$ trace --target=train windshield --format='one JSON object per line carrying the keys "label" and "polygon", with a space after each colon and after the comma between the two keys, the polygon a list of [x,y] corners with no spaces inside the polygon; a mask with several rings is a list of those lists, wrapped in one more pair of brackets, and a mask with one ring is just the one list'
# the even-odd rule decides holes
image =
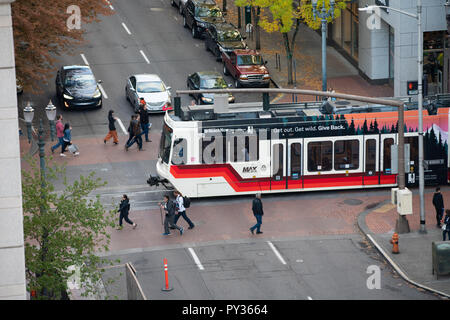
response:
{"label": "train windshield", "polygon": [[171,144],[172,138],[172,134],[173,130],[166,124],[164,124],[160,142],[160,149],[159,156],[165,164],[169,162]]}

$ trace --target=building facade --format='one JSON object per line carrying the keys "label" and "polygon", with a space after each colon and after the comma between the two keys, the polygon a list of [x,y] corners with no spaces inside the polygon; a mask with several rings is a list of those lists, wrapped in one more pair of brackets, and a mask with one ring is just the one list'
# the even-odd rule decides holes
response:
{"label": "building facade", "polygon": [[14,51],[11,12],[11,0],[0,0],[0,121],[0,176],[2,180],[0,184],[0,299],[26,299],[26,291],[23,222],[20,152],[16,85]]}
{"label": "building facade", "polygon": [[[357,9],[369,5],[379,5],[386,6],[415,14],[417,14],[417,0],[360,0],[347,3],[347,8],[343,10],[341,16],[329,25],[328,41],[359,69],[361,75],[373,83],[389,83],[394,89],[394,96],[406,96],[408,82],[418,80],[417,52],[417,20],[406,15],[387,9],[379,9],[374,13],[361,12]],[[447,26],[445,0],[422,0],[422,22],[424,55],[423,59],[424,81],[424,95],[448,92],[448,70],[446,58]]]}

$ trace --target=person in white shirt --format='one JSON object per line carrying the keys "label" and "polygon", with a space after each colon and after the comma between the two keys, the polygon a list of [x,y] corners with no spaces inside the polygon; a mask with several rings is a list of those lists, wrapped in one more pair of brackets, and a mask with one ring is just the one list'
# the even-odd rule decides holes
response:
{"label": "person in white shirt", "polygon": [[175,202],[176,204],[177,210],[177,214],[175,215],[174,224],[177,224],[178,219],[182,216],[189,226],[188,229],[193,229],[195,226],[186,214],[186,210],[184,206],[184,201],[183,197],[179,191],[174,191],[174,195],[176,198]]}

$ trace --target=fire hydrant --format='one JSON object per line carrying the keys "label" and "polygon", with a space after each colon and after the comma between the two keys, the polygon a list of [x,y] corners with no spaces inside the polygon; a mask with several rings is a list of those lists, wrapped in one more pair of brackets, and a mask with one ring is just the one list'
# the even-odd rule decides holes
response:
{"label": "fire hydrant", "polygon": [[399,249],[398,245],[399,241],[399,237],[397,233],[394,233],[391,240],[390,241],[391,244],[393,244],[392,253],[397,254],[399,253]]}

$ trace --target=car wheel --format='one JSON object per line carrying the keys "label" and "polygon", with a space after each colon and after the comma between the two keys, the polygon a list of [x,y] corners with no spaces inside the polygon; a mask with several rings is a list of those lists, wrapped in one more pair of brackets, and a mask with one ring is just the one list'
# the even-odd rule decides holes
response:
{"label": "car wheel", "polygon": [[240,82],[236,79],[234,82],[234,84],[236,88],[240,88],[241,86]]}
{"label": "car wheel", "polygon": [[188,27],[186,22],[186,18],[187,17],[183,16],[183,27],[186,28]]}
{"label": "car wheel", "polygon": [[193,38],[197,38],[197,36],[196,25],[193,25],[192,27],[191,34],[192,32],[192,36]]}
{"label": "car wheel", "polygon": [[216,61],[220,62],[222,60],[221,55],[220,49],[219,51],[217,48],[216,57]]}
{"label": "car wheel", "polygon": [[223,71],[224,75],[229,75],[229,73],[226,67],[225,62],[223,65]]}
{"label": "car wheel", "polygon": [[130,100],[128,96],[126,86],[125,88],[125,92],[126,100],[130,102]]}
{"label": "car wheel", "polygon": [[[187,85],[187,90],[191,90],[190,85],[189,87],[189,82],[187,82],[186,87]],[[191,96],[193,95],[189,93],[188,95]]]}

